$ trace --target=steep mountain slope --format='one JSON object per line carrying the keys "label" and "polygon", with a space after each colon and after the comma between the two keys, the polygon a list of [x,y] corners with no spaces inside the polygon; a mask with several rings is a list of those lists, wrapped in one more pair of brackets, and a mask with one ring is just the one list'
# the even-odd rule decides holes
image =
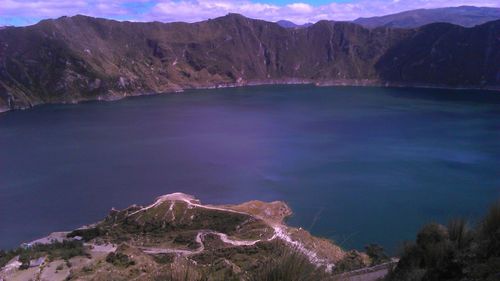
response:
{"label": "steep mountain slope", "polygon": [[[73,102],[92,99],[115,99],[130,95],[178,91],[189,88],[248,85],[258,83],[296,83],[339,84],[366,84],[401,83],[494,88],[499,86],[500,78],[495,76],[499,66],[498,21],[470,29],[449,25],[435,25],[415,30],[385,28],[367,29],[353,23],[321,21],[307,28],[285,29],[274,23],[246,18],[240,15],[230,14],[224,17],[192,24],[182,23],[142,23],[120,22],[83,16],[66,17],[55,20],[45,20],[33,26],[0,30],[0,110],[30,107],[37,104],[51,102]],[[440,79],[406,69],[419,62],[418,71],[426,72],[443,60],[449,61],[440,70]],[[466,63],[462,56],[448,56],[456,52],[482,58],[481,63],[470,63],[471,69],[456,69],[457,65]],[[419,57],[411,57],[408,65],[393,61],[400,54],[414,53],[431,58],[421,61],[410,61]],[[406,68],[402,77],[400,67]],[[457,72],[462,79],[455,79]],[[485,77],[479,81],[477,77]]]}
{"label": "steep mountain slope", "polygon": [[470,29],[466,29],[446,23],[441,23],[424,26],[389,50],[380,58],[375,67],[382,80],[396,82],[405,85],[417,84],[440,85],[467,85],[490,86],[500,84],[500,21],[495,21]]}
{"label": "steep mountain slope", "polygon": [[427,24],[441,22],[450,23],[467,27],[471,27],[491,21],[500,19],[500,8],[465,6],[461,6],[459,7],[453,7],[430,9],[420,9],[407,11],[378,17],[362,18],[358,18],[353,22],[371,28],[384,26],[388,27],[411,28],[419,27]]}

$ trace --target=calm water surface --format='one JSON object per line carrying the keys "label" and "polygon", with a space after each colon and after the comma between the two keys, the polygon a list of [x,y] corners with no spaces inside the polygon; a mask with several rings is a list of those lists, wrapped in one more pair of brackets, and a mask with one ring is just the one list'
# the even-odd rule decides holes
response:
{"label": "calm water surface", "polygon": [[471,91],[340,87],[318,88],[311,86],[264,86],[236,89],[208,90],[127,99],[116,102],[95,102],[76,105],[48,105],[0,115],[0,248],[9,248],[56,230],[67,230],[102,219],[112,207],[123,208],[133,203],[148,204],[158,195],[179,191],[192,194],[207,203],[235,203],[253,199],[287,201],[295,212],[289,223],[308,229],[315,234],[331,238],[347,248],[361,248],[369,242],[380,243],[394,254],[402,241],[413,238],[417,229],[427,221],[445,222],[449,217],[464,216],[474,220],[481,216],[490,204],[500,198],[500,93]]}

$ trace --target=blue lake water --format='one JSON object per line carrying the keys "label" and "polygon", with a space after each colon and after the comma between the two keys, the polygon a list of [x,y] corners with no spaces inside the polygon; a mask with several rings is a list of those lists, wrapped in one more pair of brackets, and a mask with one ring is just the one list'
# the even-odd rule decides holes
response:
{"label": "blue lake water", "polygon": [[0,114],[0,248],[10,248],[57,230],[68,230],[102,219],[112,207],[123,208],[135,203],[148,205],[156,196],[177,191],[193,194],[206,203],[236,203],[254,199],[287,201],[295,213],[288,223],[310,230],[313,234],[332,238],[344,247],[362,249],[366,243],[379,243],[394,254],[402,241],[412,239],[420,226],[429,221],[445,222],[452,217],[463,216],[476,221],[492,203],[500,198],[500,92],[365,87],[259,86],[243,88],[189,91],[184,93],[131,98],[115,102],[92,102],[75,105],[43,105],[30,110]]}

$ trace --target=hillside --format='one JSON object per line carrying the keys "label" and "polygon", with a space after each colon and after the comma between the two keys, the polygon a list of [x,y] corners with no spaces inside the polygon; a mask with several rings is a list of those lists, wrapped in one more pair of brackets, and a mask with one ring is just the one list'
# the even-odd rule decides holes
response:
{"label": "hillside", "polygon": [[465,6],[461,6],[459,7],[451,7],[431,9],[422,9],[412,10],[394,14],[367,18],[358,18],[352,22],[371,28],[380,27],[414,28],[433,23],[449,23],[466,27],[471,27],[491,21],[500,20],[500,8]]}
{"label": "hillside", "polygon": [[472,28],[465,28],[448,24],[432,24],[418,29],[366,28],[352,23],[321,21],[307,28],[287,29],[275,23],[251,19],[235,14],[230,14],[224,17],[192,24],[182,23],[143,23],[121,22],[83,16],[65,17],[54,20],[45,20],[35,25],[26,27],[9,27],[0,31],[0,111],[19,108],[25,108],[44,103],[63,102],[69,103],[97,99],[117,99],[125,96],[180,91],[184,89],[278,83],[315,83],[319,85],[382,85],[464,87],[498,89],[500,85],[498,70],[500,63],[500,20]]}
{"label": "hillside", "polygon": [[[257,201],[252,201],[238,205],[213,206],[203,205],[191,196],[179,193],[161,196],[149,206],[132,206],[124,210],[112,210],[108,216],[100,222],[71,232],[59,232],[25,245],[20,249],[7,252],[0,252],[0,280],[26,280],[39,278],[44,280],[171,280],[166,277],[182,273],[193,277],[188,280],[205,280],[199,276],[204,276],[210,280],[259,280],[255,277],[262,273],[262,269],[292,252],[302,265],[310,269],[310,274],[320,274],[323,281],[343,270],[369,265],[370,261],[367,255],[354,251],[346,252],[328,240],[311,236],[307,231],[286,226],[282,221],[292,213],[287,205],[281,202],[268,203]],[[182,278],[173,280],[186,280]]]}

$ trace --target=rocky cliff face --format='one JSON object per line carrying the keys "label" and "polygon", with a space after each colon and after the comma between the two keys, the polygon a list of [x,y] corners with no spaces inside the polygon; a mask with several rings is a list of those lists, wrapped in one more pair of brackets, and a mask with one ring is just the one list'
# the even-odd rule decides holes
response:
{"label": "rocky cliff face", "polygon": [[224,17],[192,24],[182,23],[142,23],[120,22],[83,16],[66,17],[55,20],[46,20],[29,27],[11,27],[0,30],[0,110],[30,107],[37,104],[51,102],[73,102],[92,99],[114,99],[129,95],[169,92],[190,88],[269,83],[368,84],[392,83],[397,84],[496,88],[500,86],[500,20],[469,29],[447,24],[433,24],[417,29],[400,29],[384,28],[368,29],[352,23],[321,21],[307,28],[297,29],[286,29],[274,23],[246,18],[240,15],[231,14]]}
{"label": "rocky cliff face", "polygon": [[495,21],[469,29],[445,23],[438,23],[425,26],[417,30],[387,51],[378,61],[375,66],[377,72],[382,80],[407,84],[415,83],[432,85],[453,86],[471,86],[491,88],[500,86],[500,21]]}

